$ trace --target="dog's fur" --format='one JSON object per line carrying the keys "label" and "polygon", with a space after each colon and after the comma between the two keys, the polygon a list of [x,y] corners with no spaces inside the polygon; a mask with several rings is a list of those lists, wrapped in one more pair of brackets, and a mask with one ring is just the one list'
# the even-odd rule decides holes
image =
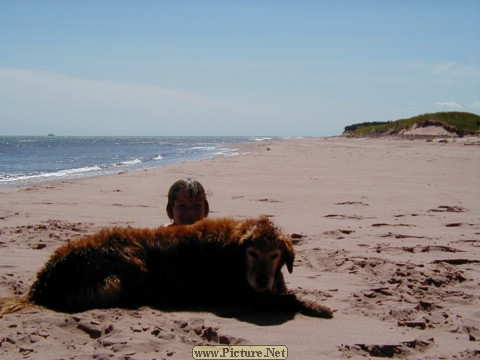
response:
{"label": "dog's fur", "polygon": [[158,308],[164,306],[189,307],[195,306],[236,305],[259,308],[265,310],[270,309],[318,317],[331,318],[333,314],[329,308],[297,298],[295,294],[288,292],[280,269],[285,263],[289,272],[293,270],[294,252],[291,241],[266,217],[240,221],[229,219],[206,219],[193,225],[162,227],[155,229],[109,228],[59,248],[40,271],[27,297],[28,302],[63,312],[77,312],[92,308],[127,307],[146,305]]}

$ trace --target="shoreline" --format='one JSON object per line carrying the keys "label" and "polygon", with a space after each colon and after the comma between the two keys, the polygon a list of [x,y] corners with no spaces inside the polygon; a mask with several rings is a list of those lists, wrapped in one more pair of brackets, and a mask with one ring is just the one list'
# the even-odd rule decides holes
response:
{"label": "shoreline", "polygon": [[[54,140],[60,139],[59,148],[60,156],[34,163],[29,160],[30,154],[26,150],[43,152],[52,147],[48,136],[14,136],[10,137],[0,136],[0,140],[7,139],[5,145],[6,156],[14,156],[22,164],[22,158],[26,161],[23,166],[12,172],[3,167],[0,172],[0,188],[10,188],[60,182],[64,180],[74,180],[102,176],[113,175],[124,172],[139,171],[164,167],[173,164],[195,161],[223,156],[235,156],[235,145],[251,142],[261,141],[273,138],[257,137],[238,137],[234,136],[194,137],[125,136],[121,137],[115,136],[60,136]],[[106,155],[98,157],[95,153],[80,155],[83,150],[80,145],[86,147],[100,144]],[[71,147],[75,147],[80,152],[74,156],[70,153],[63,155],[62,151]],[[131,149],[132,144],[142,147],[157,142],[156,147]],[[14,145],[21,147],[20,153],[15,154]],[[32,146],[23,148],[23,143],[32,143]],[[69,161],[72,157],[76,159],[84,159],[84,161]],[[11,138],[17,141],[7,141]]]}
{"label": "shoreline", "polygon": [[[42,309],[0,317],[0,339],[6,339],[0,347],[1,358],[49,359],[56,356],[92,358],[93,354],[117,357],[184,359],[190,357],[193,345],[216,345],[221,337],[230,344],[253,345],[287,345],[289,356],[296,359],[362,357],[374,356],[370,349],[386,352],[394,348],[398,357],[421,359],[462,357],[468,359],[478,356],[480,333],[480,268],[476,261],[480,256],[480,186],[480,147],[467,145],[462,141],[434,142],[390,139],[348,139],[343,137],[302,138],[250,143],[240,156],[221,157],[158,168],[36,186],[1,189],[0,220],[0,296],[26,294],[36,273],[57,247],[106,226],[156,227],[168,222],[165,210],[168,187],[180,177],[194,177],[204,185],[210,203],[211,217],[230,216],[241,219],[266,214],[288,234],[295,234],[296,259],[293,274],[284,273],[288,288],[336,310],[333,320],[322,320],[299,316],[287,321],[277,314],[245,314],[241,319],[221,317],[202,311],[165,311],[143,308],[136,310],[115,309],[93,310],[77,314],[64,314]],[[197,326],[209,329],[210,336],[195,332]]]}
{"label": "shoreline", "polygon": [[217,158],[241,156],[250,149],[254,149],[256,144],[271,142],[296,140],[307,139],[321,139],[325,140],[342,139],[353,141],[367,140],[366,139],[378,141],[407,141],[446,142],[462,143],[465,145],[480,145],[480,136],[467,136],[463,137],[432,135],[416,135],[394,136],[371,136],[355,137],[340,135],[336,136],[319,136],[311,137],[307,136],[287,137],[263,137],[246,142],[236,143],[224,143],[218,144],[218,147],[225,148],[235,151],[240,151],[240,153],[231,155],[219,154],[205,159],[189,160],[184,160],[167,164],[137,169],[127,169],[109,173],[102,174],[82,175],[75,177],[67,177],[60,179],[55,179],[47,180],[25,184],[0,187],[0,194],[2,190],[47,185],[53,186],[57,184],[79,181],[87,179],[98,178],[159,169],[165,168],[176,165],[200,162]]}

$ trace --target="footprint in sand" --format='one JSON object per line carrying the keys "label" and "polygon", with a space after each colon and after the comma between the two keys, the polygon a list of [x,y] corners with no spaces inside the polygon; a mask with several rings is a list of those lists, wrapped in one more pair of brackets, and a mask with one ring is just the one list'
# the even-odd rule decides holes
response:
{"label": "footprint in sand", "polygon": [[345,202],[339,202],[334,204],[337,205],[350,205],[365,206],[369,206],[369,204],[359,201],[347,201]]}
{"label": "footprint in sand", "polygon": [[343,235],[349,235],[355,232],[354,230],[338,229],[339,230],[334,230],[323,232],[322,235],[326,237],[330,237],[339,240],[343,239],[345,236]]}
{"label": "footprint in sand", "polygon": [[357,215],[348,215],[334,214],[330,214],[323,217],[331,219],[348,220],[360,220],[365,219],[365,217]]}
{"label": "footprint in sand", "polygon": [[427,210],[430,212],[448,212],[461,213],[466,211],[466,209],[462,207],[458,206],[441,205],[441,206],[436,207],[438,208]]}
{"label": "footprint in sand", "polygon": [[394,215],[395,218],[396,216],[396,218],[409,216],[416,217],[421,215],[419,214],[414,213],[412,214],[402,214]]}
{"label": "footprint in sand", "polygon": [[210,342],[217,343],[223,345],[234,345],[239,344],[245,342],[245,339],[238,338],[228,335],[219,333],[219,327],[205,326],[205,320],[201,318],[191,318],[186,321],[179,319],[175,320],[174,323],[178,329],[181,329],[183,333],[193,332],[202,339]]}
{"label": "footprint in sand", "polygon": [[393,237],[397,239],[402,239],[411,238],[422,239],[429,238],[425,236],[420,236],[401,234],[397,234],[390,232],[387,233],[379,236],[383,238],[388,237]]}
{"label": "footprint in sand", "polygon": [[461,223],[448,223],[450,224],[445,224],[446,227],[460,227],[465,224]]}
{"label": "footprint in sand", "polygon": [[416,340],[402,342],[398,344],[365,344],[343,345],[339,346],[339,350],[349,357],[356,355],[378,357],[387,358],[398,357],[402,357],[424,352],[430,347],[434,345],[434,338],[425,340],[415,339]]}
{"label": "footprint in sand", "polygon": [[416,227],[416,225],[408,224],[397,224],[379,223],[375,223],[370,226],[375,227]]}

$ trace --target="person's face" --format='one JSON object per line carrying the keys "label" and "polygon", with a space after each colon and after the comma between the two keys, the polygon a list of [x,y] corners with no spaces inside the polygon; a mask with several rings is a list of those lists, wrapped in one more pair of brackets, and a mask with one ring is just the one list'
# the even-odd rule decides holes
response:
{"label": "person's face", "polygon": [[173,210],[173,220],[174,224],[185,225],[192,224],[202,219],[206,216],[205,211],[205,204],[203,199],[190,198],[188,192],[181,191],[176,194]]}

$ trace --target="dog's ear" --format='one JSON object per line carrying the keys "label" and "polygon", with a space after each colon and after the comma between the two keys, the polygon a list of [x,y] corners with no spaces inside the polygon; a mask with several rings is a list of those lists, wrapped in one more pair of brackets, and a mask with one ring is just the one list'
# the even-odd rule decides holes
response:
{"label": "dog's ear", "polygon": [[293,264],[295,256],[295,253],[291,240],[285,236],[284,240],[285,248],[284,255],[284,260],[288,270],[290,274],[291,273],[293,272]]}

